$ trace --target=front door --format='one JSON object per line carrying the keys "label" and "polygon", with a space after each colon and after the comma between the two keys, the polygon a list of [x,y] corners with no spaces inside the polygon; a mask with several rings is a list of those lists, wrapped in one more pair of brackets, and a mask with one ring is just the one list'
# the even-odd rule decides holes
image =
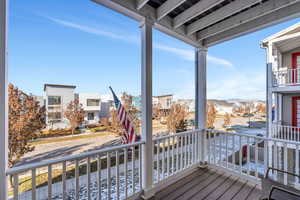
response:
{"label": "front door", "polygon": [[295,52],[297,53],[293,53],[292,56],[292,83],[300,83],[300,75],[299,77],[300,69],[300,52]]}
{"label": "front door", "polygon": [[300,96],[296,96],[298,97],[292,97],[292,125],[295,126],[300,127]]}

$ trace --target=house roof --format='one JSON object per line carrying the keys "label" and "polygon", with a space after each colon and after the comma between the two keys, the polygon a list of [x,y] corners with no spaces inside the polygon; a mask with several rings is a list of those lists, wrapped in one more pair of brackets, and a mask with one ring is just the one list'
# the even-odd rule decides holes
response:
{"label": "house roof", "polygon": [[294,33],[299,33],[300,31],[300,22],[298,23],[297,23],[283,30],[268,37],[263,40],[262,41],[263,45],[265,43],[267,43],[273,40],[278,40],[280,38],[288,36],[286,35],[296,34]]}
{"label": "house roof", "polygon": [[74,89],[77,87],[72,85],[68,85],[54,84],[44,84],[44,92],[46,89],[46,87],[50,87],[65,88],[70,88]]}
{"label": "house roof", "polygon": [[196,47],[203,46],[211,46],[216,44],[263,28],[286,20],[300,16],[300,0],[90,0],[107,7],[141,22],[146,20],[153,24],[154,28],[174,37],[190,44]]}
{"label": "house roof", "polygon": [[282,52],[284,52],[289,51],[298,47],[299,47],[300,41],[300,22],[283,30],[264,39],[261,43],[263,47],[268,47],[268,46],[270,42],[274,45]]}
{"label": "house roof", "polygon": [[153,96],[155,98],[170,97],[172,97],[174,95],[172,94],[167,94],[163,95]]}

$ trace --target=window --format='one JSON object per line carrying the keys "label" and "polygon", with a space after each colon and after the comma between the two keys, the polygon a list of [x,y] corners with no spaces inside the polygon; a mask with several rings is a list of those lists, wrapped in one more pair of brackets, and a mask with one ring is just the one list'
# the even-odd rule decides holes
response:
{"label": "window", "polygon": [[98,99],[87,99],[87,106],[99,106],[100,102],[100,100]]}
{"label": "window", "polygon": [[171,105],[171,99],[167,99],[167,107],[170,107]]}
{"label": "window", "polygon": [[61,105],[61,96],[49,96],[48,99],[48,105]]}
{"label": "window", "polygon": [[88,120],[94,120],[94,113],[88,113]]}
{"label": "window", "polygon": [[49,112],[48,115],[48,120],[56,120],[61,119],[62,116],[61,112]]}

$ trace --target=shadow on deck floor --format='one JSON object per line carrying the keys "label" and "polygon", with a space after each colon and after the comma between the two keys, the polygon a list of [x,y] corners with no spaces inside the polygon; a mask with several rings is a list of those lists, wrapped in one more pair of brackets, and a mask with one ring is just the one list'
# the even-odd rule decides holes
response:
{"label": "shadow on deck floor", "polygon": [[261,195],[261,191],[258,186],[251,183],[238,177],[223,173],[210,169],[200,169],[169,186],[158,192],[153,200],[214,200],[258,200]]}

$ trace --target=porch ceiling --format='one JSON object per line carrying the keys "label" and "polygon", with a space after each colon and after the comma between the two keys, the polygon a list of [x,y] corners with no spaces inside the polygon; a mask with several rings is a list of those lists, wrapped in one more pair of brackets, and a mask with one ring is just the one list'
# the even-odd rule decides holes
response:
{"label": "porch ceiling", "polygon": [[260,29],[292,18],[300,16],[300,0],[91,0],[110,8],[139,21],[143,21],[145,17],[154,22],[154,27],[161,31],[166,33],[176,38],[186,42],[196,47],[201,46],[210,46]]}
{"label": "porch ceiling", "polygon": [[284,39],[277,42],[274,42],[274,43],[276,46],[282,53],[287,52],[299,47],[300,41],[300,33],[297,33],[290,35],[290,37],[284,38]]}

